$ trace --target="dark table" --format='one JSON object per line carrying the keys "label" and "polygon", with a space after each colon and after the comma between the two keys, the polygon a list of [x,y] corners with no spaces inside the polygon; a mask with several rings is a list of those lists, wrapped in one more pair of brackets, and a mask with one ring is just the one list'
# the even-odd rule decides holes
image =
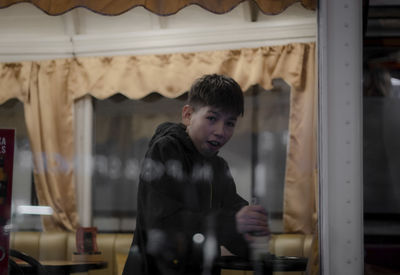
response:
{"label": "dark table", "polygon": [[[55,260],[53,261],[40,261],[40,263],[46,270],[48,275],[56,274],[65,275],[73,273],[82,272],[87,272],[90,270],[98,269],[102,269],[107,267],[107,261],[87,261],[89,262]],[[28,274],[32,272],[32,266],[27,263],[19,259],[15,261],[18,265],[20,269],[25,273],[23,274]]]}
{"label": "dark table", "polygon": [[272,275],[274,271],[305,271],[307,264],[307,258],[301,257],[276,256],[270,254],[265,256],[261,260],[255,261],[251,261],[235,256],[221,256],[215,261],[214,266],[213,274],[220,274],[220,269],[243,270],[253,270],[257,274]]}

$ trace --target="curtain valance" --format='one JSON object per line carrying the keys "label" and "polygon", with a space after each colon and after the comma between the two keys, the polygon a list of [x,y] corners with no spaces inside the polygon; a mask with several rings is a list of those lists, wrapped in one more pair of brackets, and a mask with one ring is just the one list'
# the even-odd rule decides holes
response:
{"label": "curtain valance", "polygon": [[6,63],[0,64],[0,104],[11,98],[18,98],[24,102],[25,117],[33,154],[35,183],[40,204],[50,206],[56,211],[51,218],[45,218],[44,225],[46,230],[74,230],[78,224],[75,193],[74,170],[74,162],[78,157],[74,151],[74,101],[88,94],[102,99],[120,93],[132,99],[142,98],[153,92],[157,92],[167,97],[176,97],[184,93],[195,79],[204,74],[211,73],[225,74],[233,77],[245,91],[251,86],[257,84],[266,89],[272,88],[272,79],[282,78],[291,86],[288,159],[286,165],[286,176],[284,202],[284,224],[286,232],[312,232],[315,225],[316,215],[316,123],[317,119],[316,92],[315,43],[293,43],[293,44],[246,49],[155,55],[102,57],[85,57],[28,62]]}
{"label": "curtain valance", "polygon": [[307,71],[303,70],[304,58],[308,58],[311,45],[298,43],[286,45],[234,50],[208,51],[203,52],[136,56],[90,57],[77,58],[72,61],[68,87],[76,99],[88,94],[103,99],[109,97],[118,92],[132,99],[143,98],[154,91],[166,97],[172,98],[180,96],[188,90],[195,79],[207,73],[219,73],[231,76],[240,84],[243,90],[247,90],[252,85],[258,84],[266,89],[272,89],[271,79],[282,77],[299,91],[306,80]]}
{"label": "curtain valance", "polygon": [[[178,0],[117,0],[99,0],[95,1],[79,0],[60,0],[56,1],[48,0],[0,0],[0,8],[4,8],[17,3],[27,2],[35,5],[49,15],[59,15],[78,7],[83,7],[100,14],[107,15],[118,15],[136,7],[141,6],[154,13],[160,15],[169,15],[174,14],[186,6],[195,4],[211,12],[219,14],[225,13],[231,10],[246,0]],[[315,10],[316,6],[317,0],[252,0],[264,14],[276,14],[281,12],[291,5],[296,2],[301,2],[305,8]]]}

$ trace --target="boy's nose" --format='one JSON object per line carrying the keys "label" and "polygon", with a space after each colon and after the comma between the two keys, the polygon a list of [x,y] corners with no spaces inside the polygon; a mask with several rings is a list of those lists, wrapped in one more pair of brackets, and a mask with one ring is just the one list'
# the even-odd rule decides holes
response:
{"label": "boy's nose", "polygon": [[224,135],[225,134],[224,123],[218,123],[215,125],[214,134],[214,135],[220,138],[222,138]]}

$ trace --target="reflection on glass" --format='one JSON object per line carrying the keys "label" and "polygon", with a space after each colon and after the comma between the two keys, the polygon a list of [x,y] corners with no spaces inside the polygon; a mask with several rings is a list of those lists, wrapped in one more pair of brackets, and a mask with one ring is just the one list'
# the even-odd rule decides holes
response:
{"label": "reflection on glass", "polygon": [[165,121],[180,121],[180,115],[178,111],[183,105],[184,99],[167,99],[156,94],[152,94],[141,101],[129,100],[120,95],[104,100],[95,100],[94,118],[94,139],[93,168],[93,212],[94,226],[104,231],[132,231],[136,214],[136,198],[140,167],[150,139],[157,125]]}
{"label": "reflection on glass", "polygon": [[364,236],[365,274],[394,274],[399,272],[400,266],[397,257],[400,253],[400,169],[400,48],[399,17],[392,16],[400,11],[400,5],[391,3],[370,1],[370,5],[365,13],[364,19],[367,25],[364,41],[364,70],[363,127],[364,131],[363,146],[364,212]]}
{"label": "reflection on glass", "polygon": [[26,214],[22,213],[17,210],[24,206],[28,207],[37,205],[37,200],[34,187],[32,174],[33,170],[33,166],[32,155],[27,130],[25,123],[23,103],[15,99],[11,99],[0,106],[0,127],[15,129],[16,139],[15,137],[14,160],[12,196],[12,221],[12,230],[39,230],[42,228],[40,216],[38,215]]}
{"label": "reflection on glass", "polygon": [[[120,95],[104,100],[95,100],[94,109],[95,118],[94,125],[95,141],[93,157],[93,212],[94,226],[98,227],[100,231],[124,231],[131,232],[135,225],[137,188],[139,172],[148,143],[156,127],[162,122],[168,121],[177,122],[181,121],[180,111],[186,100],[186,94],[176,99],[170,99],[162,97],[157,94],[153,94],[142,100],[129,100]],[[232,138],[223,148],[220,153],[228,162],[239,193],[244,198],[249,201],[257,188],[255,174],[258,166],[259,176],[264,173],[264,184],[258,184],[259,188],[265,186],[264,190],[259,194],[262,205],[269,210],[270,218],[270,227],[273,232],[282,232],[283,192],[284,188],[286,156],[287,152],[290,99],[290,87],[281,80],[276,80],[276,87],[271,91],[267,91],[258,86],[253,87],[245,93],[245,112],[244,117],[240,118]],[[176,173],[179,169],[171,163],[167,168],[169,173]]]}

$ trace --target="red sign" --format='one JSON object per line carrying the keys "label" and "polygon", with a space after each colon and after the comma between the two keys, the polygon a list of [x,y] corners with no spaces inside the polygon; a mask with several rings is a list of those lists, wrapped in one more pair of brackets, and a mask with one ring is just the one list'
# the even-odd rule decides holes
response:
{"label": "red sign", "polygon": [[8,262],[9,240],[9,231],[6,227],[9,225],[11,213],[11,205],[12,183],[13,168],[14,152],[15,130],[11,129],[0,129],[0,275],[8,275]]}

